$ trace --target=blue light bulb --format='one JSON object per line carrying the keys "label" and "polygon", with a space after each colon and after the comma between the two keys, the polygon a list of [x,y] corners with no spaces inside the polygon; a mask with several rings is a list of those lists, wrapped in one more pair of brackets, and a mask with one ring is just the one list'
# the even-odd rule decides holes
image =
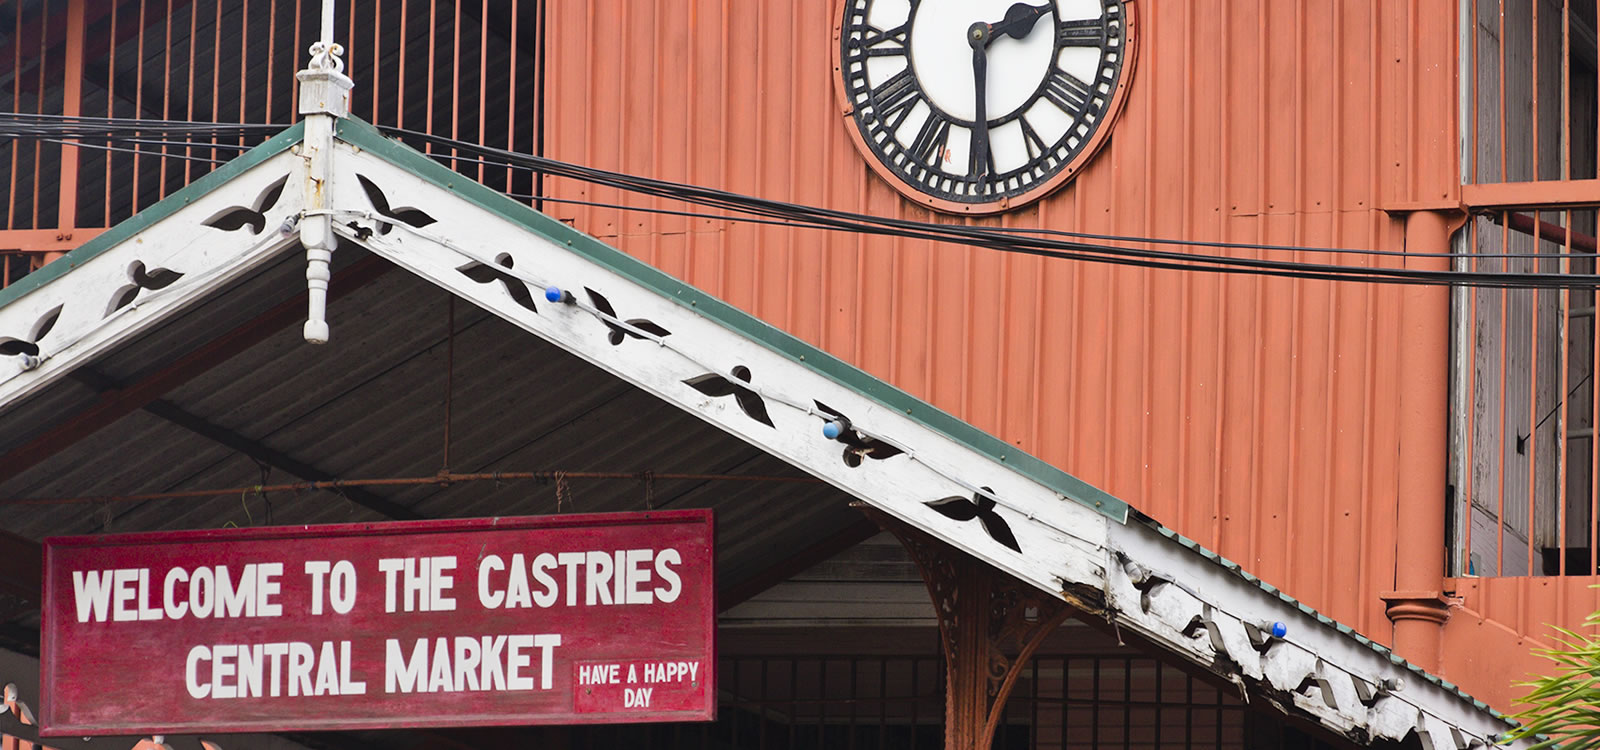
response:
{"label": "blue light bulb", "polygon": [[1274,638],[1284,638],[1287,632],[1287,626],[1282,622],[1272,622],[1271,633]]}
{"label": "blue light bulb", "polygon": [[547,301],[554,303],[562,301],[564,294],[559,287],[553,285],[546,288],[544,294]]}
{"label": "blue light bulb", "polygon": [[842,433],[843,425],[836,421],[829,421],[824,423],[822,430],[824,436],[830,440],[838,438]]}

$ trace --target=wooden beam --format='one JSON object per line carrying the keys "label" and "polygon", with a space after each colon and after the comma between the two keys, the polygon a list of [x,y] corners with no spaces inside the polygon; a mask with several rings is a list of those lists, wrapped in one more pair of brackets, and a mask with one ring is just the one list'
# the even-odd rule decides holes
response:
{"label": "wooden beam", "polygon": [[1600,179],[1570,180],[1462,185],[1462,202],[1469,211],[1493,209],[1536,207],[1547,209],[1600,205]]}

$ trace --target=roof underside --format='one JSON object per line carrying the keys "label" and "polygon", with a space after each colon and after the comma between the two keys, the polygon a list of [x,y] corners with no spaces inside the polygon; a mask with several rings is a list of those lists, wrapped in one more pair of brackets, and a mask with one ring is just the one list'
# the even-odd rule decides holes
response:
{"label": "roof underside", "polygon": [[[329,304],[335,339],[325,347],[308,346],[300,336],[299,318],[136,411],[0,484],[0,498],[74,498],[272,485],[310,479],[304,467],[341,479],[433,476],[444,467],[447,384],[450,389],[450,467],[455,473],[536,471],[723,474],[804,478],[799,470],[465,302],[356,248],[339,250],[334,289],[362,284]],[[8,514],[7,529],[35,540],[49,535],[387,520],[402,513],[382,514],[350,497],[370,493],[422,518],[636,510],[653,507],[712,507],[718,511],[718,580],[723,588],[739,584],[777,560],[861,519],[840,491],[819,482],[572,479],[567,493],[540,481],[491,481],[326,491],[235,493],[213,497],[47,504]],[[293,253],[1,414],[0,455],[6,455],[95,404],[108,391],[137,384],[211,341],[258,327],[264,313],[304,291],[304,260]],[[299,472],[284,468],[290,461],[254,460],[267,450],[290,458]],[[225,446],[228,437],[266,449],[260,452]],[[455,322],[453,366],[448,328],[453,306]]]}

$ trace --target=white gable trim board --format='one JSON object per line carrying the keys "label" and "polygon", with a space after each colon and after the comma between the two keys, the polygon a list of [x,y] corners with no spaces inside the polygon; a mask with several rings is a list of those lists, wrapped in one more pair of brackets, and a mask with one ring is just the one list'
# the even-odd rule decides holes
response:
{"label": "white gable trim board", "polygon": [[[305,161],[288,152],[257,156],[254,164],[165,209],[167,215],[101,248],[64,274],[19,296],[0,298],[0,336],[38,346],[38,354],[0,354],[0,407],[22,398],[280,253],[299,249],[295,217],[326,216],[340,236],[622,379],[844,490],[905,523],[1237,684],[1245,699],[1262,698],[1357,741],[1403,740],[1413,732],[1435,750],[1493,744],[1510,726],[1491,709],[1268,587],[1224,560],[1141,518],[1127,520],[1121,503],[1025,455],[980,448],[971,437],[932,426],[954,419],[681,284],[660,285],[635,261],[612,250],[594,253],[595,242],[352,121],[342,121],[323,197],[328,208],[307,212],[301,191]],[[157,290],[139,284],[134,263],[184,274]],[[56,306],[61,315],[43,336],[31,336]],[[110,315],[103,314],[123,293],[133,297]],[[331,347],[339,344],[339,320],[331,319]],[[268,206],[273,183],[290,175]],[[1288,632],[1273,637],[1273,623],[1283,623]]]}
{"label": "white gable trim board", "polygon": [[299,157],[287,151],[269,157],[212,190],[192,195],[176,194],[163,202],[178,201],[162,219],[131,234],[108,232],[92,254],[75,252],[56,262],[68,264],[69,273],[0,305],[0,406],[18,402],[75,369],[213,293],[246,276],[263,263],[300,246],[297,237],[280,231],[285,220],[303,210]]}

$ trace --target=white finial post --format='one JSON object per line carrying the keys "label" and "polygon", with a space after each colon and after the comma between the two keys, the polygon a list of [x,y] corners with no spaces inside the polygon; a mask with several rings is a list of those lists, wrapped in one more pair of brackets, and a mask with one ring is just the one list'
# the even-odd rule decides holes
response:
{"label": "white finial post", "polygon": [[319,39],[325,44],[329,45],[333,44],[334,17],[334,0],[323,0]]}
{"label": "white finial post", "polygon": [[333,41],[334,19],[334,0],[322,0],[320,39],[309,48],[310,58],[307,68],[295,76],[300,83],[299,112],[306,117],[302,153],[307,165],[305,187],[307,214],[300,224],[301,241],[307,252],[308,317],[304,327],[304,337],[309,343],[322,344],[329,340],[330,332],[325,317],[331,258],[337,241],[332,232],[332,219],[327,213],[332,186],[333,129],[337,118],[348,116],[353,81],[343,73],[342,46]]}

